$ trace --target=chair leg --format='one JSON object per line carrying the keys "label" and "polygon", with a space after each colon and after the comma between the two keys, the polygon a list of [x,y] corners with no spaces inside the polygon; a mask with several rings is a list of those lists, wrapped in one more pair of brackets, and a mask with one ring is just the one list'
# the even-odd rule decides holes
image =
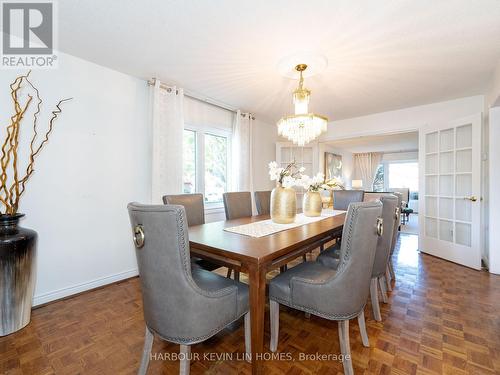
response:
{"label": "chair leg", "polygon": [[386,289],[386,285],[385,276],[379,276],[378,279],[380,287],[382,298],[383,303],[387,304],[388,302],[388,298]]}
{"label": "chair leg", "polygon": [[279,303],[270,299],[270,332],[271,330],[270,337],[270,348],[271,352],[276,352],[278,343],[279,331]]}
{"label": "chair leg", "polygon": [[392,292],[391,277],[390,272],[388,266],[386,266],[385,281],[386,279],[387,286],[387,290],[390,292]]}
{"label": "chair leg", "polygon": [[390,260],[388,264],[389,270],[391,277],[392,280],[396,280],[394,269],[391,261]]}
{"label": "chair leg", "polygon": [[250,312],[249,312],[245,314],[244,319],[245,342],[245,349],[247,363],[252,361],[251,342],[251,325]]}
{"label": "chair leg", "polygon": [[182,375],[189,375],[190,371],[190,362],[191,346],[187,345],[180,345],[180,370],[179,374]]}
{"label": "chair leg", "polygon": [[232,270],[231,268],[228,268],[227,275],[226,277],[229,278],[231,278]]}
{"label": "chair leg", "polygon": [[370,290],[371,301],[373,313],[373,316],[376,321],[382,321],[381,316],[378,298],[378,293],[377,278],[375,277],[371,279]]}
{"label": "chair leg", "polygon": [[154,339],[154,334],[149,330],[147,326],[146,325],[145,334],[145,338],[142,357],[139,370],[137,375],[145,375],[147,372],[148,366],[150,359],[151,352]]}
{"label": "chair leg", "polygon": [[324,251],[324,244],[321,244],[320,247],[320,253]]}
{"label": "chair leg", "polygon": [[361,311],[357,318],[363,345],[363,346],[368,347],[369,347],[369,338],[366,329],[365,319],[364,312],[365,311]]}
{"label": "chair leg", "polygon": [[340,345],[341,349],[341,353],[343,358],[342,363],[343,361],[344,373],[346,375],[352,375],[354,374],[351,357],[349,337],[349,320],[343,320],[338,322],[339,334]]}
{"label": "chair leg", "polygon": [[302,257],[303,261],[306,262],[307,262],[307,257],[305,253]]}
{"label": "chair leg", "polygon": [[280,266],[280,273],[282,273],[286,271],[287,269],[287,265],[282,265],[284,266]]}
{"label": "chair leg", "polygon": [[234,279],[235,281],[239,281],[240,279],[240,272],[235,270],[234,273]]}

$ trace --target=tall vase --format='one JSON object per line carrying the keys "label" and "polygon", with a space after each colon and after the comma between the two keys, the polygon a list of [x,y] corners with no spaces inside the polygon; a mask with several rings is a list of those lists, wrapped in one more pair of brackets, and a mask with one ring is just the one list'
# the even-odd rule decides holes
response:
{"label": "tall vase", "polygon": [[296,201],[296,191],[292,188],[285,188],[278,184],[273,190],[271,194],[271,218],[273,222],[283,224],[293,223],[295,219],[297,206]]}
{"label": "tall vase", "polygon": [[0,336],[4,336],[17,331],[24,327],[30,322],[32,302],[35,283],[35,262],[37,235],[35,231],[23,228],[18,225],[20,218],[24,216],[23,214],[17,214],[15,215],[0,215]]}
{"label": "tall vase", "polygon": [[320,192],[307,191],[303,197],[303,212],[305,216],[314,217],[320,216],[322,211],[322,198]]}

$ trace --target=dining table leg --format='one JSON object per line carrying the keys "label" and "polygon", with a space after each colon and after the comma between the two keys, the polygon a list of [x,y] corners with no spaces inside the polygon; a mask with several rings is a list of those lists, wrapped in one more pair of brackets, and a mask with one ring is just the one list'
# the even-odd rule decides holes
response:
{"label": "dining table leg", "polygon": [[266,301],[265,296],[265,288],[266,284],[265,273],[266,275],[265,269],[260,264],[250,265],[248,270],[249,274],[250,309],[251,329],[251,341],[252,363],[252,375],[263,374],[263,360],[262,355],[264,352],[264,321],[265,305]]}

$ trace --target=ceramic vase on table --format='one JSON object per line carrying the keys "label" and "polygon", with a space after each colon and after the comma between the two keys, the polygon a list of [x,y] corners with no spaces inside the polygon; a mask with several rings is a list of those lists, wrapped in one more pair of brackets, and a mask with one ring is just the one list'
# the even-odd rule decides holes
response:
{"label": "ceramic vase on table", "polygon": [[322,211],[322,206],[323,204],[321,195],[319,192],[311,191],[307,191],[303,197],[303,212],[305,216],[314,217],[320,216]]}
{"label": "ceramic vase on table", "polygon": [[292,188],[287,188],[283,187],[278,183],[277,185],[273,190],[271,194],[271,218],[273,222],[283,224],[293,223],[295,219],[297,207],[296,198],[296,191]]}
{"label": "ceramic vase on table", "polygon": [[35,262],[37,235],[36,231],[20,227],[18,224],[22,214],[14,215],[0,215],[0,337],[8,335],[21,329],[30,322],[32,302],[35,283]]}

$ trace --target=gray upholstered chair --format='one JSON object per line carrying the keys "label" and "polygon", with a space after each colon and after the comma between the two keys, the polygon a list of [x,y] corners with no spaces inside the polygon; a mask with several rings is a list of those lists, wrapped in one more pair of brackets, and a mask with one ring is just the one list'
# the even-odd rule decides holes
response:
{"label": "gray upholstered chair", "polygon": [[403,218],[402,224],[405,225],[407,220],[409,220],[409,218],[410,214],[414,212],[413,209],[409,208],[410,193],[410,189],[408,188],[393,188],[392,187],[391,192],[395,193],[397,192],[402,194],[402,201],[400,206],[401,214]]}
{"label": "gray upholstered chair", "polygon": [[205,222],[204,201],[203,194],[199,193],[192,194],[188,194],[168,195],[163,196],[163,200],[164,204],[176,205],[180,205],[184,206],[186,212],[187,220],[189,226],[194,226],[204,224]]}
{"label": "gray upholstered chair", "polygon": [[[348,210],[350,203],[363,202],[365,196],[365,192],[361,190],[333,190],[334,198],[333,208],[337,210]],[[338,260],[338,252],[340,251],[341,237],[335,237],[336,243],[327,248],[325,252],[323,247],[320,252],[322,254],[324,252],[331,255],[334,251],[337,255]]]}
{"label": "gray upholstered chair", "polygon": [[399,233],[400,218],[401,212],[400,208],[402,204],[403,199],[403,195],[399,192],[392,193],[398,198],[398,206],[396,226],[393,233],[393,239],[392,239],[390,255],[389,260],[387,264],[387,268],[386,275],[388,290],[392,291],[391,281],[395,279],[395,275],[394,270],[392,264],[392,255],[394,251]]}
{"label": "gray upholstered chair", "polygon": [[364,308],[368,298],[372,270],[381,223],[379,218],[382,213],[382,204],[378,202],[352,203],[349,207],[344,226],[340,262],[336,270],[325,266],[319,262],[308,262],[302,263],[279,275],[272,280],[269,285],[271,332],[270,350],[276,352],[278,343],[279,315],[279,308],[280,304],[331,320],[338,321],[340,345],[343,356],[344,373],[352,375],[353,371],[350,355],[349,334],[349,320],[358,317],[363,344],[369,346],[368,338],[364,324]]}
{"label": "gray upholstered chair", "polygon": [[270,214],[270,203],[271,191],[257,191],[255,192],[254,193],[254,197],[257,211],[258,215],[266,215]]}
{"label": "gray upholstered chair", "polygon": [[392,189],[388,189],[393,193],[400,193],[402,196],[402,205],[407,206],[409,201],[410,189],[408,188],[390,188]]}
{"label": "gray upholstered chair", "polygon": [[364,191],[360,190],[334,190],[333,195],[334,193],[334,199],[333,208],[337,210],[348,210],[349,204],[356,202],[363,202],[364,196]]}
{"label": "gray upholstered chair", "polygon": [[[370,292],[374,319],[381,322],[381,317],[378,296],[378,283],[380,287],[382,298],[384,303],[388,302],[387,293],[388,287],[390,284],[387,280],[387,270],[393,238],[394,230],[397,224],[398,204],[398,198],[394,195],[385,195],[380,197],[383,207],[382,217],[383,221],[383,235],[379,237],[377,244],[376,256],[375,257],[370,288]],[[325,266],[336,269],[340,263],[340,255],[336,248],[330,248],[319,255],[317,261]]]}
{"label": "gray upholstered chair", "polygon": [[378,287],[377,283],[379,284],[382,297],[384,303],[388,303],[387,292],[387,287],[390,284],[386,278],[386,273],[389,262],[394,230],[397,229],[397,216],[399,211],[398,206],[398,198],[393,195],[380,197],[383,205],[383,211],[382,215],[383,221],[383,235],[379,239],[377,245],[377,249],[373,268],[370,289],[371,301],[374,319],[378,321],[382,321],[378,298]]}
{"label": "gray upholstered chair", "polygon": [[[188,226],[194,226],[204,224],[205,220],[204,201],[203,194],[199,193],[192,194],[167,195],[163,196],[163,200],[164,204],[181,205],[185,208],[187,218]],[[198,266],[210,271],[215,270],[221,266],[209,261],[198,258],[192,258],[192,262]]]}
{"label": "gray upholstered chair", "polygon": [[251,192],[228,192],[223,194],[223,201],[225,210],[226,220],[231,220],[244,217],[248,217],[252,216],[252,209]]}
{"label": "gray upholstered chair", "polygon": [[[223,194],[223,201],[225,210],[226,220],[231,220],[240,218],[244,217],[248,217],[252,216],[252,209],[251,192],[227,192]],[[239,271],[235,270],[234,275],[235,280],[239,280]],[[230,277],[232,270],[228,268],[227,277]]]}
{"label": "gray upholstered chair", "polygon": [[145,205],[130,203],[128,208],[134,240],[139,271],[146,327],[144,347],[139,374],[146,374],[154,336],[180,345],[180,352],[186,355],[180,362],[180,374],[189,374],[190,363],[189,356],[191,345],[204,341],[221,331],[229,324],[245,315],[245,340],[247,355],[250,355],[248,289],[246,285],[199,268],[191,268],[189,250],[188,226],[184,207],[177,205]]}

